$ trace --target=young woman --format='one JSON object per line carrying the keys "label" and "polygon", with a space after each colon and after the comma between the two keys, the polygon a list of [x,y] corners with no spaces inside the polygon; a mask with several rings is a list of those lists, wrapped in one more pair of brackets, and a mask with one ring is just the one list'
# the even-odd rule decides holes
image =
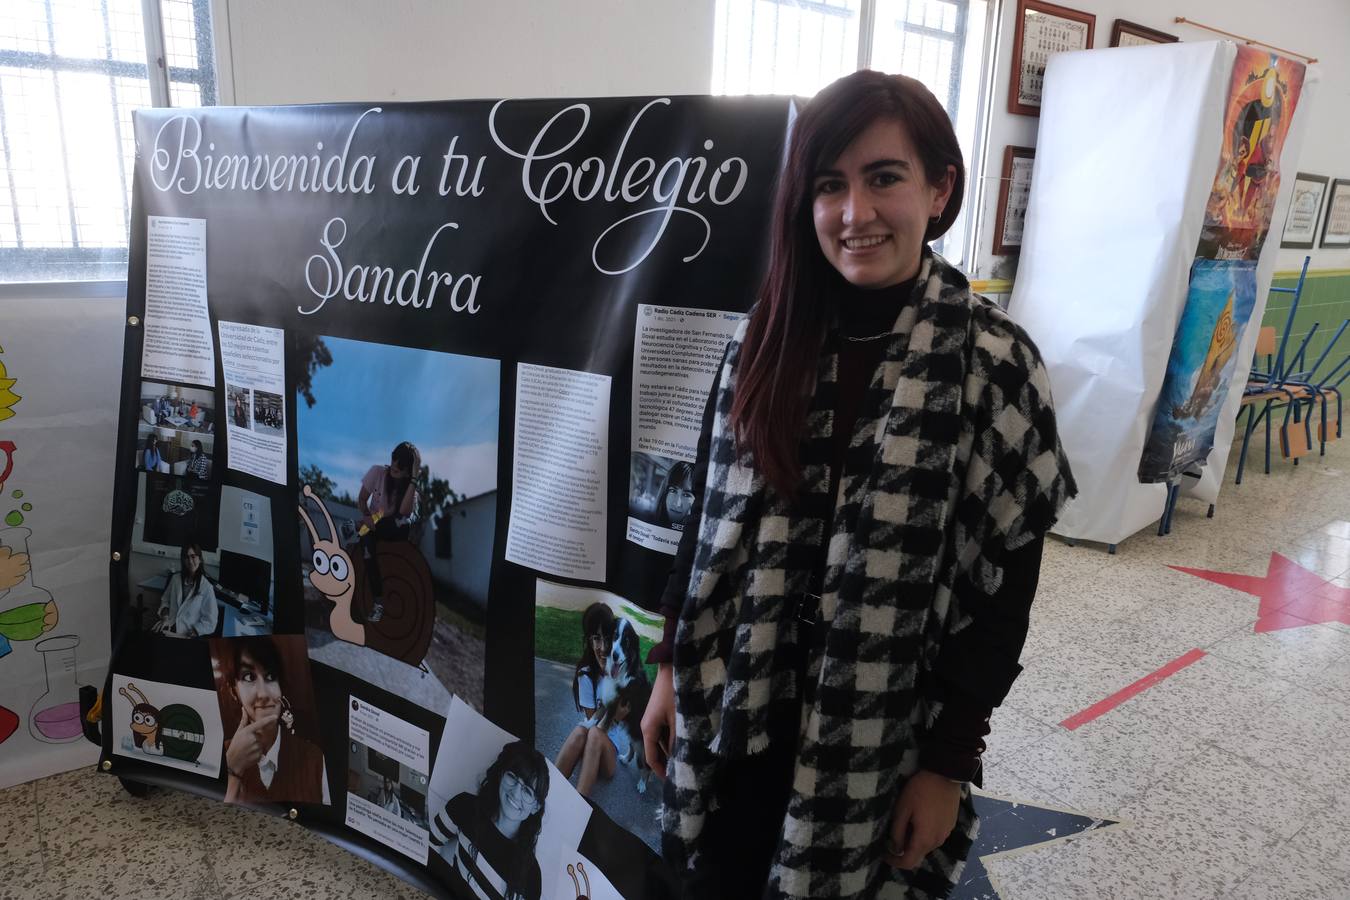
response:
{"label": "young woman", "polygon": [[976,822],[967,783],[977,779],[990,710],[1001,702],[1016,674],[1045,533],[1075,487],[1056,436],[1047,376],[1031,341],[997,307],[972,293],[966,278],[926,246],[947,231],[959,212],[965,171],[949,118],[931,93],[914,79],[864,71],[840,79],[807,103],[795,123],[775,203],[767,277],[752,312],[730,343],[709,401],[696,467],[694,501],[663,602],[669,637],[651,655],[662,664],[643,723],[648,761],[667,781],[663,815],[664,851],[691,894],[709,897],[925,897],[946,895],[969,849]]}
{"label": "young woman", "polygon": [[677,461],[668,470],[659,493],[656,514],[656,524],[676,530],[683,530],[693,503],[693,465],[685,461]]}
{"label": "young woman", "polygon": [[432,822],[429,831],[432,845],[468,886],[473,895],[491,900],[538,900],[542,892],[542,876],[535,854],[549,787],[549,773],[544,756],[522,740],[506,744],[482,780],[478,794],[462,793],[451,799]]}
{"label": "young woman", "polygon": [[295,732],[295,714],[286,695],[286,675],[281,654],[270,636],[236,638],[212,643],[224,649],[224,656],[218,660],[223,680],[241,711],[238,726],[224,749],[227,776],[226,803],[296,802],[315,803],[326,802],[327,789],[323,756],[318,747]]}
{"label": "young woman", "polygon": [[208,480],[210,468],[210,461],[204,452],[203,445],[200,440],[193,440],[191,445],[192,449],[185,468],[185,473],[190,477],[203,481]]}
{"label": "young woman", "polygon": [[564,776],[570,779],[579,762],[581,766],[577,791],[587,797],[600,775],[610,779],[616,770],[618,753],[608,728],[609,723],[603,721],[603,703],[599,695],[615,623],[615,615],[607,604],[595,602],[583,612],[582,624],[583,638],[581,655],[575,667],[573,682],[574,703],[582,719],[569,735],[560,749],[555,763]]}
{"label": "young woman", "polygon": [[141,459],[143,469],[148,472],[159,472],[163,463],[163,457],[159,448],[157,436],[152,432],[147,436]]}
{"label": "young woman", "polygon": [[215,631],[219,621],[219,608],[213,583],[204,573],[201,546],[194,542],[183,544],[180,553],[180,570],[171,576],[161,599],[158,619],[150,629],[157,633],[187,637],[209,636]]}
{"label": "young woman", "polygon": [[360,543],[368,582],[373,600],[368,622],[379,622],[383,615],[383,581],[376,550],[380,541],[408,540],[418,498],[414,480],[420,468],[420,453],[413,444],[405,441],[393,448],[389,465],[373,465],[363,477],[357,505],[362,518]]}

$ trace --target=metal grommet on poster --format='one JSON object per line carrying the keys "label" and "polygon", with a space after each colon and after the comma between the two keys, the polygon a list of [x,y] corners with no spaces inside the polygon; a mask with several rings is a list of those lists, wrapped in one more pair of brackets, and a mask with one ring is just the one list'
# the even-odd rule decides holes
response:
{"label": "metal grommet on poster", "polygon": [[140,321],[139,317],[133,315],[128,317],[128,323],[131,327],[135,327],[139,325]]}
{"label": "metal grommet on poster", "polygon": [[122,558],[120,551],[113,551],[112,556],[112,560],[115,562],[120,562]]}
{"label": "metal grommet on poster", "polygon": [[288,813],[288,818],[293,821],[297,819],[299,814],[297,809],[291,808]]}
{"label": "metal grommet on poster", "polygon": [[102,770],[105,772],[111,771],[112,767],[112,762],[109,758],[102,761],[101,766]]}

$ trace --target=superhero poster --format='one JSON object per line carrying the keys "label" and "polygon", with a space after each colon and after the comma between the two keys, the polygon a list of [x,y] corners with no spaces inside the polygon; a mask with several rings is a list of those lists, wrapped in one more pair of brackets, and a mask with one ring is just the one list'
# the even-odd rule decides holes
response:
{"label": "superhero poster", "polygon": [[1207,206],[1197,258],[1256,260],[1269,230],[1280,182],[1280,156],[1303,85],[1305,65],[1250,46],[1238,47],[1226,105],[1219,167]]}
{"label": "superhero poster", "polygon": [[1256,262],[1243,260],[1196,260],[1192,266],[1190,286],[1184,310],[1175,336],[1149,439],[1143,451],[1138,476],[1143,483],[1174,481],[1189,465],[1206,460],[1211,450],[1220,411],[1239,362],[1238,349],[1255,304],[1256,286]]}

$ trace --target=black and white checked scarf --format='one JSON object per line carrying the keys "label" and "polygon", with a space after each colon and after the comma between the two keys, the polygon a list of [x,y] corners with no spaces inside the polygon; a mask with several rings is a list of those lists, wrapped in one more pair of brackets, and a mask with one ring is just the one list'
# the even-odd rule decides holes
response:
{"label": "black and white checked scarf", "polygon": [[[965,277],[939,257],[926,251],[913,296],[900,313],[855,425],[837,498],[827,498],[837,354],[823,350],[801,450],[804,477],[796,503],[787,501],[736,451],[729,421],[744,325],[731,342],[720,373],[702,520],[674,648],[677,725],[663,814],[666,856],[679,867],[697,868],[699,841],[722,761],[765,751],[771,711],[801,709],[802,730],[789,806],[770,878],[771,897],[924,897],[942,892],[958,875],[978,826],[967,790],[953,835],[913,873],[895,873],[882,860],[892,806],[905,780],[917,770],[920,738],[936,718],[939,704],[924,697],[924,675],[933,667],[946,635],[964,626],[963,601],[998,590],[1001,557],[1047,531],[1075,486],[1057,437],[1047,375],[1032,342],[996,306],[972,293]],[[805,686],[798,686],[790,648],[798,639],[794,602],[809,591],[830,510],[834,511],[820,608],[824,637],[812,648]]]}

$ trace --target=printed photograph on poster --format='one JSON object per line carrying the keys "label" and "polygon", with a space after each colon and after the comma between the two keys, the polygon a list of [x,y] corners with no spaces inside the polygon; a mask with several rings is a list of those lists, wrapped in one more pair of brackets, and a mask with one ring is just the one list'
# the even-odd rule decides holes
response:
{"label": "printed photograph on poster", "polygon": [[609,592],[536,580],[534,669],[536,745],[554,762],[561,774],[619,825],[634,833],[658,853],[660,846],[659,812],[662,785],[651,773],[645,758],[640,725],[650,697],[657,666],[644,664],[648,650],[662,639],[665,620]]}
{"label": "printed photograph on poster", "polygon": [[221,721],[225,735],[223,757],[228,776],[224,802],[246,804],[281,802],[328,804],[329,794],[304,637],[297,635],[275,635],[210,640],[210,652]]}
{"label": "printed photograph on poster", "polygon": [[576,857],[577,847],[591,815],[591,808],[538,750],[490,722],[457,697],[451,702],[435,763],[430,795],[431,873],[465,896],[576,900],[573,892],[555,894],[558,873]]}
{"label": "printed photograph on poster", "polygon": [[349,702],[349,741],[345,824],[423,864],[427,863],[428,849],[427,795],[429,788],[429,736],[427,731],[352,696]]}
{"label": "printed photograph on poster", "polygon": [[142,381],[135,467],[144,471],[187,476],[202,481],[210,480],[213,467],[215,414],[213,390],[148,381]]}
{"label": "printed photograph on poster", "polygon": [[103,701],[111,704],[113,754],[166,766],[209,778],[217,778],[220,773],[224,737],[219,707],[212,691],[112,674],[111,695]]}
{"label": "printed photograph on poster", "polygon": [[707,403],[728,343],[745,316],[741,313],[640,304],[636,318],[631,407],[632,433],[627,540],[649,549],[674,555],[692,500],[692,469]]}
{"label": "printed photograph on poster", "polygon": [[445,709],[453,692],[481,708],[486,610],[495,531],[500,364],[494,360],[327,337],[297,338],[295,364],[301,527],[301,573],[311,656],[436,712]]}
{"label": "printed photograph on poster", "polygon": [[[272,632],[274,586],[270,499],[231,485],[215,488],[211,500],[215,518],[209,545],[191,526],[184,526],[175,542],[154,540],[165,535],[145,526],[134,533],[128,564],[130,608],[124,611],[131,628],[172,637],[231,637]],[[138,525],[151,522],[138,508]],[[141,497],[153,496],[148,486]],[[160,476],[140,476],[156,481]],[[180,497],[174,504],[187,503]]]}
{"label": "printed photograph on poster", "polygon": [[1257,260],[1269,230],[1280,183],[1280,156],[1299,99],[1306,70],[1304,64],[1249,46],[1238,47],[1226,102],[1218,171],[1207,203],[1197,258]]}
{"label": "printed photograph on poster", "polygon": [[146,275],[141,374],[145,379],[184,383],[215,387],[214,344],[210,326],[207,292],[206,219],[148,216],[146,236]]}
{"label": "printed photograph on poster", "polygon": [[250,426],[251,392],[247,389],[226,382],[226,405],[229,423],[238,429],[248,429]]}
{"label": "printed photograph on poster", "polygon": [[1322,248],[1341,248],[1350,247],[1350,179],[1336,179],[1332,182],[1320,246]]}
{"label": "printed photograph on poster", "polygon": [[1314,246],[1330,179],[1326,176],[1321,176],[1299,172],[1296,178],[1280,244],[1281,248],[1294,249],[1310,249]]}
{"label": "printed photograph on poster", "polygon": [[1238,349],[1256,301],[1256,262],[1243,260],[1196,260],[1193,264],[1188,295],[1175,336],[1153,422],[1141,459],[1138,476],[1141,483],[1173,482],[1187,466],[1206,459],[1212,447],[1218,417],[1233,378],[1245,378],[1245,373],[1238,373]]}
{"label": "printed photograph on poster", "polygon": [[223,375],[226,383],[228,453],[227,461],[230,468],[279,484],[286,484],[287,449],[284,424],[285,336],[281,329],[222,321],[218,321]]}
{"label": "printed photograph on poster", "polygon": [[693,481],[694,463],[689,460],[679,460],[644,452],[634,452],[631,457],[629,489],[629,517],[627,525],[627,540],[646,548],[674,555],[694,504]]}
{"label": "printed photograph on poster", "polygon": [[180,475],[144,473],[138,476],[145,488],[141,493],[142,537],[145,542],[179,548],[189,542],[197,543],[207,550],[215,551],[218,540],[218,518],[221,487],[216,483]]}
{"label": "printed photograph on poster", "polygon": [[602,582],[606,576],[608,419],[611,379],[607,375],[520,363],[517,369],[515,440],[512,480],[513,489],[505,558],[522,566],[560,576]]}

